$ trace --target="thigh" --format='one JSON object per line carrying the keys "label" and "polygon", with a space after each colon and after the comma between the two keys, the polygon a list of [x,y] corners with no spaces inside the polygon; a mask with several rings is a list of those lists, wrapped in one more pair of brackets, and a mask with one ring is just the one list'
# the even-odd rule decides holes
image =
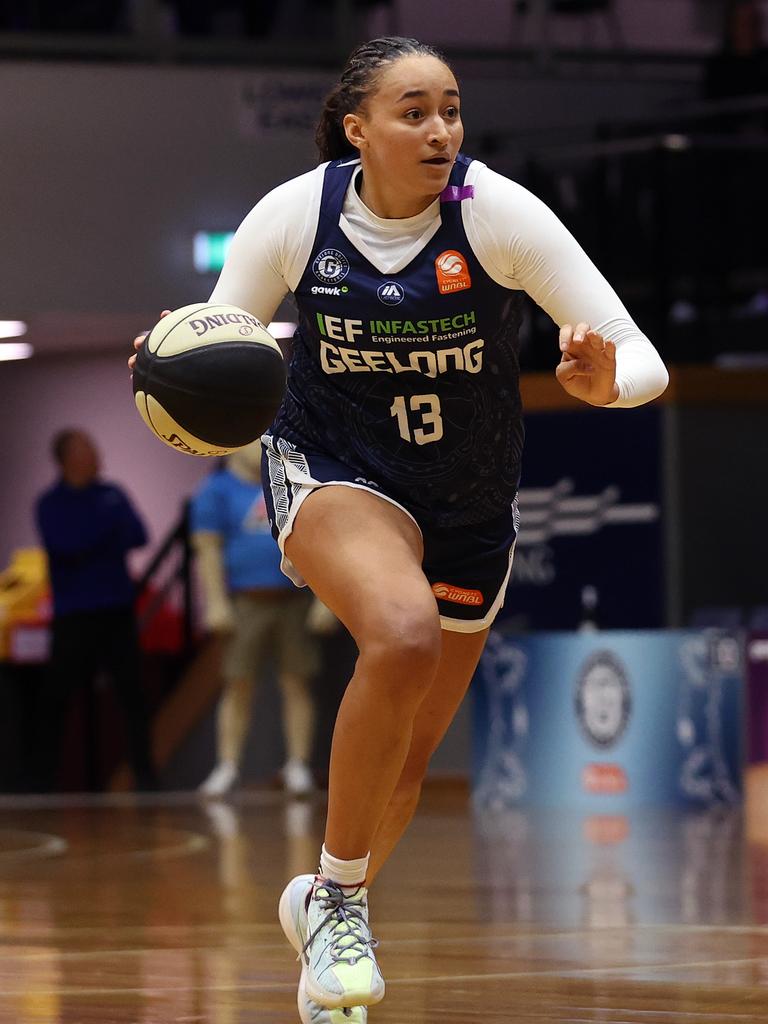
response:
{"label": "thigh", "polygon": [[428,620],[438,623],[436,601],[421,567],[422,541],[419,529],[407,513],[370,491],[342,486],[324,486],[312,491],[301,505],[292,532],[285,545],[286,554],[317,596],[332,610],[356,639],[376,634],[377,630],[401,622],[405,628],[410,620],[416,629]]}
{"label": "thigh", "polygon": [[54,621],[52,633],[52,645],[50,661],[50,686],[57,691],[61,699],[65,699],[70,690],[91,680],[97,667],[98,657],[91,620],[87,615],[78,614],[62,617]]}
{"label": "thigh", "polygon": [[420,529],[412,515],[401,505],[352,470],[326,454],[303,453],[282,438],[264,436],[263,474],[265,498],[274,533],[283,554],[283,571],[299,585],[308,584],[316,595],[336,614],[356,640],[374,635],[376,631],[397,630],[410,619],[417,629],[437,631],[439,627],[436,602],[421,566],[424,548]]}
{"label": "thigh", "polygon": [[318,638],[307,628],[307,618],[311,602],[311,595],[303,593],[294,593],[289,597],[280,601],[275,610],[275,631],[279,668],[280,672],[308,679],[318,672],[320,663]]}
{"label": "thigh", "polygon": [[114,678],[134,677],[138,674],[140,653],[138,631],[135,615],[132,609],[112,609],[95,614],[93,618],[94,642],[94,651],[99,663],[99,667],[106,669]]}
{"label": "thigh", "polygon": [[251,679],[259,673],[263,662],[268,652],[273,623],[270,603],[245,593],[233,594],[234,628],[232,633],[227,639],[223,656],[222,667],[223,676],[227,682]]}

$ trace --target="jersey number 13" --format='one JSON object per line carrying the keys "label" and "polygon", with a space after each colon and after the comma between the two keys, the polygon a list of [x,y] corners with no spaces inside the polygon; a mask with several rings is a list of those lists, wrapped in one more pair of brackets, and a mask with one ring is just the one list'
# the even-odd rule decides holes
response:
{"label": "jersey number 13", "polygon": [[[403,440],[422,445],[440,440],[443,436],[443,423],[439,398],[436,394],[412,395],[406,405],[406,396],[396,396],[390,409],[391,416],[396,418],[400,435]],[[409,408],[412,415],[409,420]]]}

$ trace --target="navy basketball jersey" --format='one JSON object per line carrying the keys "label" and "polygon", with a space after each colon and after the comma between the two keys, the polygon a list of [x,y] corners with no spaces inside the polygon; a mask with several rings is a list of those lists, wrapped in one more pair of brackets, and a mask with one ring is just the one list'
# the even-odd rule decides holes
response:
{"label": "navy basketball jersey", "polygon": [[511,504],[518,486],[523,438],[517,348],[521,296],[493,281],[482,268],[469,245],[462,219],[462,204],[473,201],[473,187],[463,184],[471,159],[459,155],[440,201],[440,226],[409,264],[395,274],[383,274],[348,240],[339,223],[349,183],[360,161],[337,160],[326,167],[317,230],[309,259],[295,293],[299,314],[286,396],[271,431],[305,451],[327,452],[411,510],[419,521],[448,526],[488,521]]}

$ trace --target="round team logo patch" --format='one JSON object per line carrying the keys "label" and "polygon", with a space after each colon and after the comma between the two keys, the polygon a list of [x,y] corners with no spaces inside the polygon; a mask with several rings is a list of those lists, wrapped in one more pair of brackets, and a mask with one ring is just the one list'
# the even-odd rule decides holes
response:
{"label": "round team logo patch", "polygon": [[377,294],[380,301],[388,305],[396,305],[402,302],[405,294],[403,288],[395,282],[389,281],[379,286],[377,290]]}
{"label": "round team logo patch", "polygon": [[611,651],[598,651],[587,659],[580,672],[575,695],[575,710],[580,727],[588,740],[600,749],[607,749],[613,746],[624,733],[631,714],[631,694],[626,672],[620,660]]}
{"label": "round team logo patch", "polygon": [[343,253],[338,250],[330,248],[322,251],[316,256],[312,267],[314,275],[321,281],[325,283],[338,283],[346,277],[350,269],[349,262]]}

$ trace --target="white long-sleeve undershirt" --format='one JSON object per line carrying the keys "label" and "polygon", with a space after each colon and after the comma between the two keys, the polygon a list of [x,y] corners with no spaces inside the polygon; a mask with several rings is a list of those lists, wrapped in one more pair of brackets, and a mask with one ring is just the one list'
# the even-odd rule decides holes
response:
{"label": "white long-sleeve undershirt", "polygon": [[[635,407],[659,396],[668,384],[668,373],[656,349],[635,323],[611,286],[555,214],[529,191],[478,162],[471,163],[465,182],[474,186],[474,199],[462,202],[465,231],[476,256],[488,275],[502,286],[526,292],[559,326],[586,322],[602,336],[616,342],[619,397],[612,407]],[[268,324],[286,293],[297,288],[314,243],[325,165],[276,187],[255,205],[239,227],[211,300],[241,306]],[[393,274],[408,264],[440,226],[439,199],[415,217],[392,220],[380,219],[362,203],[352,179],[345,200],[340,227],[351,241],[383,274]]]}

